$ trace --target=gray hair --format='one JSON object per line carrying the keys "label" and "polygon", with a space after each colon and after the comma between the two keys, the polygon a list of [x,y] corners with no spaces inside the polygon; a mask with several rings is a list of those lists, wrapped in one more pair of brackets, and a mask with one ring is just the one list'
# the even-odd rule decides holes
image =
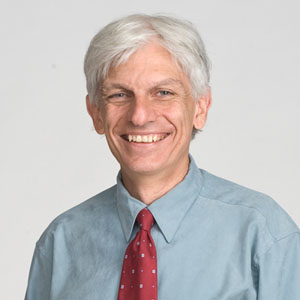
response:
{"label": "gray hair", "polygon": [[155,38],[162,46],[167,49],[189,78],[191,85],[194,98],[197,98],[201,94],[206,94],[209,88],[209,60],[205,51],[205,47],[199,34],[195,27],[189,22],[172,17],[161,15],[155,15],[133,14],[115,21],[107,25],[95,35],[91,42],[85,57],[84,67],[87,83],[87,89],[91,103],[97,103],[99,96],[99,90],[111,67],[115,67],[124,62],[139,48]]}

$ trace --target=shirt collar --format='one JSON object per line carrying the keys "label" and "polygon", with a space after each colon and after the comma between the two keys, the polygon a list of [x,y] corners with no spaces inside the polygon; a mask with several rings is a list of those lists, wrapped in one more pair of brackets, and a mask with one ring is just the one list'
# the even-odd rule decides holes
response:
{"label": "shirt collar", "polygon": [[170,243],[186,214],[197,198],[200,192],[202,183],[202,175],[195,163],[191,155],[189,155],[190,159],[190,163],[188,172],[183,181],[182,181],[166,194],[148,206],[130,195],[123,185],[121,178],[121,173],[119,172],[117,179],[117,207],[121,223],[126,240],[129,242],[136,217],[140,210],[146,207],[150,210],[157,224],[168,243]]}

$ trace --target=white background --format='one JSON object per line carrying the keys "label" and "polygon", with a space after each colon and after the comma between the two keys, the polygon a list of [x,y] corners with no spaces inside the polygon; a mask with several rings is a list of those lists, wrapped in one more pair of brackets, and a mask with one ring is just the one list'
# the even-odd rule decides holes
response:
{"label": "white background", "polygon": [[215,174],[271,195],[291,216],[300,226],[299,182],[300,176],[299,143],[300,88],[299,79],[300,61],[300,34],[299,1],[254,0],[200,1],[175,0],[97,1],[54,0],[50,1],[33,0],[21,1],[1,1],[0,14],[1,57],[0,79],[1,85],[0,138],[0,231],[0,264],[1,299],[20,299],[24,297],[28,273],[35,243],[48,224],[60,213],[114,184],[118,166],[107,148],[105,139],[100,137],[93,131],[92,124],[85,110],[85,79],[83,73],[83,59],[91,37],[103,26],[114,19],[129,13],[142,12],[146,13],[165,12],[188,19],[196,24],[207,46],[208,53],[212,61],[212,82],[213,104],[205,130],[192,142],[191,151],[199,166]]}

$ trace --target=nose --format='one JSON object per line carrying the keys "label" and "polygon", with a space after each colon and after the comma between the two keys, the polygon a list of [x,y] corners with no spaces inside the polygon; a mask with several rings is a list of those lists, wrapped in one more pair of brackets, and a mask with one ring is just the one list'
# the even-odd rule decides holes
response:
{"label": "nose", "polygon": [[132,123],[135,126],[143,126],[150,122],[152,122],[155,120],[156,116],[155,112],[153,108],[153,105],[148,97],[144,96],[137,96],[136,95],[130,106],[128,114],[128,121]]}

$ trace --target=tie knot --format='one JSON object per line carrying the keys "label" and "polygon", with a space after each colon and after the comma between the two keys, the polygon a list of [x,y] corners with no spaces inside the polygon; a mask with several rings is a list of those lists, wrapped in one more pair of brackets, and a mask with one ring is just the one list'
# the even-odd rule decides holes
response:
{"label": "tie knot", "polygon": [[141,227],[141,229],[148,231],[150,231],[154,223],[154,219],[150,211],[146,208],[143,208],[139,213],[137,217],[137,221],[138,223]]}

